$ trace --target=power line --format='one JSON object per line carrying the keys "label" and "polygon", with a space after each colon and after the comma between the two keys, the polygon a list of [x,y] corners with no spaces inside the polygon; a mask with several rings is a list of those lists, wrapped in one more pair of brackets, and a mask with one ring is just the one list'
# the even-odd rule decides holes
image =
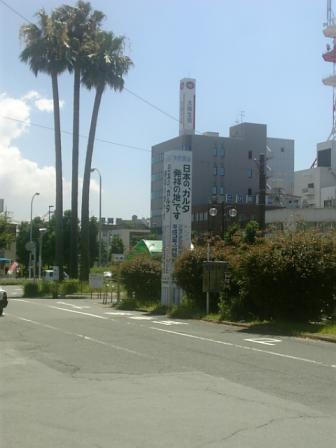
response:
{"label": "power line", "polygon": [[[125,87],[123,89],[138,99],[151,107],[176,122],[179,122],[179,119],[154,104],[136,93]],[[4,5],[15,14],[24,20],[32,24],[34,24],[32,22],[9,5],[3,0],[0,0],[0,2]],[[130,147],[129,145],[126,145],[115,143],[117,145],[121,146]],[[202,133],[196,130],[197,135]],[[105,142],[115,144],[114,143],[108,141],[102,141]],[[134,149],[139,149],[141,148],[131,147]],[[66,133],[68,132],[64,131],[62,132]],[[141,150],[145,150],[142,147]]]}
{"label": "power line", "polygon": [[[131,145],[115,142],[105,139],[97,138],[94,140],[104,143],[127,148],[145,152],[151,152],[148,149]],[[16,118],[1,115],[2,118],[17,122],[24,124],[28,124],[37,127],[48,130],[54,131],[54,128],[49,126],[43,125],[38,123],[23,121],[25,120],[14,119]],[[73,135],[73,133],[69,131],[63,130],[61,132],[62,134]],[[87,136],[79,133],[79,137],[87,139],[89,137]]]}
{"label": "power line", "polygon": [[16,15],[25,21],[33,25],[34,25],[31,21],[24,16],[11,6],[4,1],[5,0],[0,0],[0,2],[10,10]]}
{"label": "power line", "polygon": [[179,122],[179,120],[175,117],[157,106],[152,103],[134,92],[125,87],[124,86],[124,90],[131,94],[137,98],[161,113],[174,120],[175,121]]}

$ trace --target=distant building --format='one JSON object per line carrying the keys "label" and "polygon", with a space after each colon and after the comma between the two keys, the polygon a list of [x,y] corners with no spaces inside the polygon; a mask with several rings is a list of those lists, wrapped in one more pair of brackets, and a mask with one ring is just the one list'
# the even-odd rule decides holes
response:
{"label": "distant building", "polygon": [[[160,234],[161,226],[162,196],[163,186],[163,154],[167,151],[178,150],[193,151],[192,200],[193,208],[211,203],[254,204],[258,201],[259,181],[258,159],[260,154],[267,154],[267,164],[270,168],[268,176],[277,180],[276,187],[281,189],[282,194],[293,192],[294,169],[294,140],[267,138],[267,125],[251,123],[241,123],[230,128],[229,137],[223,137],[214,132],[206,132],[201,135],[182,135],[152,147],[151,174],[151,228]],[[270,191],[274,188],[269,184]]]}
{"label": "distant building", "polygon": [[124,248],[124,255],[127,254],[136,241],[140,240],[150,233],[150,230],[148,226],[149,219],[141,218],[143,219],[138,219],[134,214],[131,220],[124,220],[120,218],[115,219],[116,224],[107,224],[106,221],[102,223],[102,240],[106,247],[109,252],[113,236],[118,236],[122,240]]}
{"label": "distant building", "polygon": [[302,201],[302,207],[315,208],[336,207],[336,142],[332,140],[317,144],[317,155],[315,165],[309,169],[297,171],[294,176],[294,194],[301,197]]}

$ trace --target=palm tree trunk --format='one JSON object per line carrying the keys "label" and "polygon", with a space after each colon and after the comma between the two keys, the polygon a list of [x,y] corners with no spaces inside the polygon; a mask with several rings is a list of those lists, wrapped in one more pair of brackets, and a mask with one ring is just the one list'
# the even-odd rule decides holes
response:
{"label": "palm tree trunk", "polygon": [[89,233],[89,199],[90,181],[92,157],[99,109],[104,87],[102,86],[97,87],[91,121],[86,156],[83,183],[82,199],[81,220],[81,269],[80,276],[81,280],[88,280],[90,267]]}
{"label": "palm tree trunk", "polygon": [[61,140],[60,117],[59,98],[57,72],[51,72],[52,84],[53,99],[54,113],[54,125],[55,147],[55,160],[56,182],[56,196],[55,219],[55,262],[56,266],[59,266],[60,275],[60,279],[63,280],[63,258],[64,254],[63,239],[63,198],[62,175],[62,159]]}
{"label": "palm tree trunk", "polygon": [[71,205],[71,225],[70,236],[71,234],[70,243],[70,275],[73,279],[78,277],[78,170],[79,148],[79,121],[80,99],[80,68],[75,66],[74,77],[74,86],[73,109],[73,135],[72,158],[72,182]]}

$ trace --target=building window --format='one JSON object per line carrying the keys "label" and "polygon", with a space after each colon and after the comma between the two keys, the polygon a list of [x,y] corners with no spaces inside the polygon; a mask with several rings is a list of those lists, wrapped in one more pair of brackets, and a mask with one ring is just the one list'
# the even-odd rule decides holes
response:
{"label": "building window", "polygon": [[222,159],[225,155],[225,148],[223,144],[221,144],[220,149],[220,157],[222,157]]}
{"label": "building window", "polygon": [[217,187],[215,184],[212,188],[212,195],[216,195],[217,193]]}
{"label": "building window", "polygon": [[308,183],[307,187],[308,185],[308,188],[314,188],[314,183]]}
{"label": "building window", "polygon": [[216,157],[217,155],[217,144],[214,144],[213,149],[213,156]]}
{"label": "building window", "polygon": [[217,176],[217,165],[214,165],[213,168],[213,175],[216,176]]}
{"label": "building window", "polygon": [[249,151],[248,152],[248,159],[250,159],[251,160],[253,156],[253,152],[251,150]]}
{"label": "building window", "polygon": [[250,188],[248,188],[248,195],[251,196],[252,194],[252,189]]}
{"label": "building window", "polygon": [[219,188],[219,193],[220,195],[224,195],[224,188],[225,187],[221,186]]}
{"label": "building window", "polygon": [[284,152],[286,150],[284,149],[286,148],[282,147],[280,148],[281,152]]}
{"label": "building window", "polygon": [[253,176],[253,172],[251,168],[247,170],[247,176],[248,178],[252,178]]}
{"label": "building window", "polygon": [[221,166],[220,169],[220,176],[224,176],[224,166]]}

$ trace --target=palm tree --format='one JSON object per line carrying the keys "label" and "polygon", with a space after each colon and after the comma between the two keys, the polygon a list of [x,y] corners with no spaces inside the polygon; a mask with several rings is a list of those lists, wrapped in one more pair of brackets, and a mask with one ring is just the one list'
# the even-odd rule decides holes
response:
{"label": "palm tree", "polygon": [[55,10],[55,15],[62,23],[66,22],[69,42],[69,47],[67,53],[68,70],[74,73],[73,102],[73,131],[72,154],[72,177],[71,200],[71,227],[70,250],[70,276],[74,278],[78,277],[78,170],[79,148],[79,124],[81,68],[87,57],[86,51],[96,32],[100,29],[100,25],[105,16],[102,12],[96,10],[92,11],[90,3],[79,0],[74,7],[66,5],[61,6]]}
{"label": "palm tree", "polygon": [[94,88],[96,92],[92,114],[86,155],[82,195],[81,224],[81,270],[80,275],[82,280],[87,280],[89,273],[89,195],[91,166],[99,109],[104,90],[109,87],[116,91],[122,91],[124,84],[123,76],[127,74],[129,69],[133,64],[130,58],[123,54],[124,48],[124,37],[120,36],[116,36],[111,32],[104,32],[102,31],[97,33],[96,38],[91,44],[91,51],[88,58],[87,63],[82,69],[82,83],[89,89]]}
{"label": "palm tree", "polygon": [[38,18],[38,25],[33,24],[23,25],[20,32],[26,46],[20,55],[20,60],[27,63],[36,77],[40,72],[50,75],[52,83],[52,88],[54,112],[55,165],[56,177],[56,188],[55,231],[56,235],[55,240],[55,262],[59,267],[61,280],[63,276],[63,226],[62,222],[63,218],[63,196],[62,173],[62,161],[61,138],[59,97],[58,86],[58,75],[66,69],[66,51],[68,47],[68,43],[67,30],[65,24],[56,19],[52,13],[50,17],[43,9],[36,14]]}

